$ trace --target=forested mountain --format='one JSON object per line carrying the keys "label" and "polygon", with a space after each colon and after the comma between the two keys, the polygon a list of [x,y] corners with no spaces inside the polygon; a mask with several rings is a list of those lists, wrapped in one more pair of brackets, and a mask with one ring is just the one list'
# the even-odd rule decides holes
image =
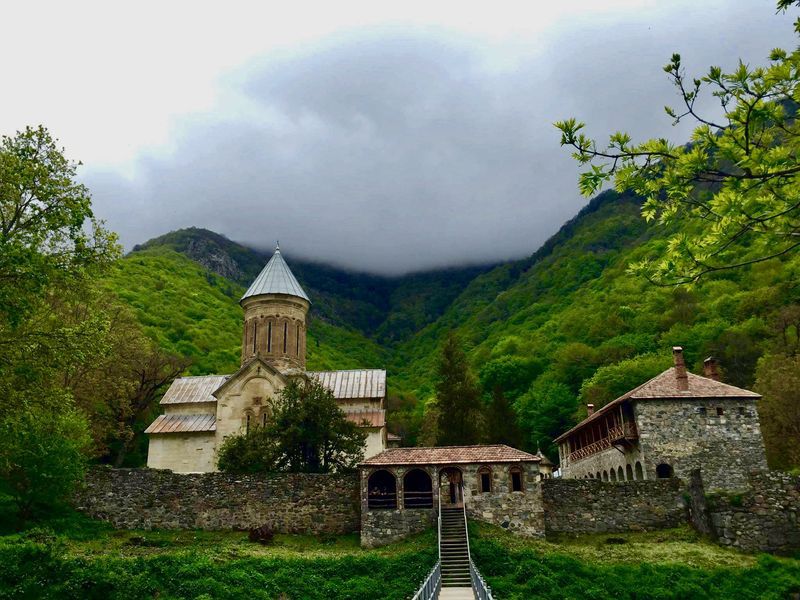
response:
{"label": "forested mountain", "polygon": [[[431,442],[425,411],[434,397],[435,366],[446,334],[456,331],[482,387],[489,421],[498,398],[511,405],[523,435],[522,445],[533,450],[538,444],[553,453],[550,439],[581,416],[580,406],[589,401],[601,405],[669,366],[671,345],[683,345],[691,367],[698,371],[704,356],[714,355],[721,361],[727,382],[753,388],[758,377],[767,378],[765,366],[758,370],[758,358],[796,342],[797,331],[790,317],[800,299],[800,257],[792,256],[708,277],[689,287],[659,287],[626,272],[630,262],[663,249],[672,230],[647,225],[640,215],[641,203],[634,197],[609,191],[599,195],[529,258],[487,268],[458,269],[393,278],[350,273],[331,267],[289,258],[291,267],[314,301],[309,331],[309,367],[336,368],[386,365],[390,373],[390,425],[410,443]],[[134,308],[148,331],[165,348],[193,358],[192,373],[230,371],[238,364],[241,318],[237,298],[269,257],[206,230],[186,229],[151,240],[122,260],[107,284]]]}

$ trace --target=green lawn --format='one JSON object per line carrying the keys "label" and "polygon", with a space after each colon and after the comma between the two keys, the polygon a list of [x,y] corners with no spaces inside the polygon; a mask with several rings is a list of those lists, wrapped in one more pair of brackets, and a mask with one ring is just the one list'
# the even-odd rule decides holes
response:
{"label": "green lawn", "polygon": [[496,527],[474,523],[470,525],[474,561],[499,600],[576,599],[776,599],[791,598],[800,592],[800,560],[763,555],[755,556],[720,547],[703,539],[688,528],[646,533],[583,536],[554,542],[521,538]]}

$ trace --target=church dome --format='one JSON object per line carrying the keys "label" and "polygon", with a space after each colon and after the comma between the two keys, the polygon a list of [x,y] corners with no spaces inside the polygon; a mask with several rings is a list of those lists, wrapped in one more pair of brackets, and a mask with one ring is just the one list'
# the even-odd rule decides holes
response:
{"label": "church dome", "polygon": [[293,274],[281,254],[279,246],[277,246],[272,257],[253,282],[242,297],[240,302],[249,297],[270,294],[281,294],[299,297],[310,303],[310,299]]}

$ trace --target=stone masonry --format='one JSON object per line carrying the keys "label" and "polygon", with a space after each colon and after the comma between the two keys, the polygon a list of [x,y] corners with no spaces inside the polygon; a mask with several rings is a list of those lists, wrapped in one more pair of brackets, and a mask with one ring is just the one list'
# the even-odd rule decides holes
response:
{"label": "stone masonry", "polygon": [[75,502],[78,509],[92,517],[107,521],[118,528],[153,529],[193,529],[214,530],[247,529],[267,524],[277,533],[336,534],[352,533],[359,530],[359,492],[357,475],[307,474],[235,475],[221,473],[183,474],[147,469],[115,469],[100,467],[89,472]]}

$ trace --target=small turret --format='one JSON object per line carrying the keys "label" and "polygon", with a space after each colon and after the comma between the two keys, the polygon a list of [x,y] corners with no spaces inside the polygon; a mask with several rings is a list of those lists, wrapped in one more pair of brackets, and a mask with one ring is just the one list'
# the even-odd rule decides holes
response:
{"label": "small turret", "polygon": [[274,254],[240,300],[240,304],[244,310],[244,328],[241,360],[242,364],[256,356],[260,357],[281,371],[296,369],[306,370],[306,317],[311,301],[292,273],[281,254],[280,249],[277,245]]}

